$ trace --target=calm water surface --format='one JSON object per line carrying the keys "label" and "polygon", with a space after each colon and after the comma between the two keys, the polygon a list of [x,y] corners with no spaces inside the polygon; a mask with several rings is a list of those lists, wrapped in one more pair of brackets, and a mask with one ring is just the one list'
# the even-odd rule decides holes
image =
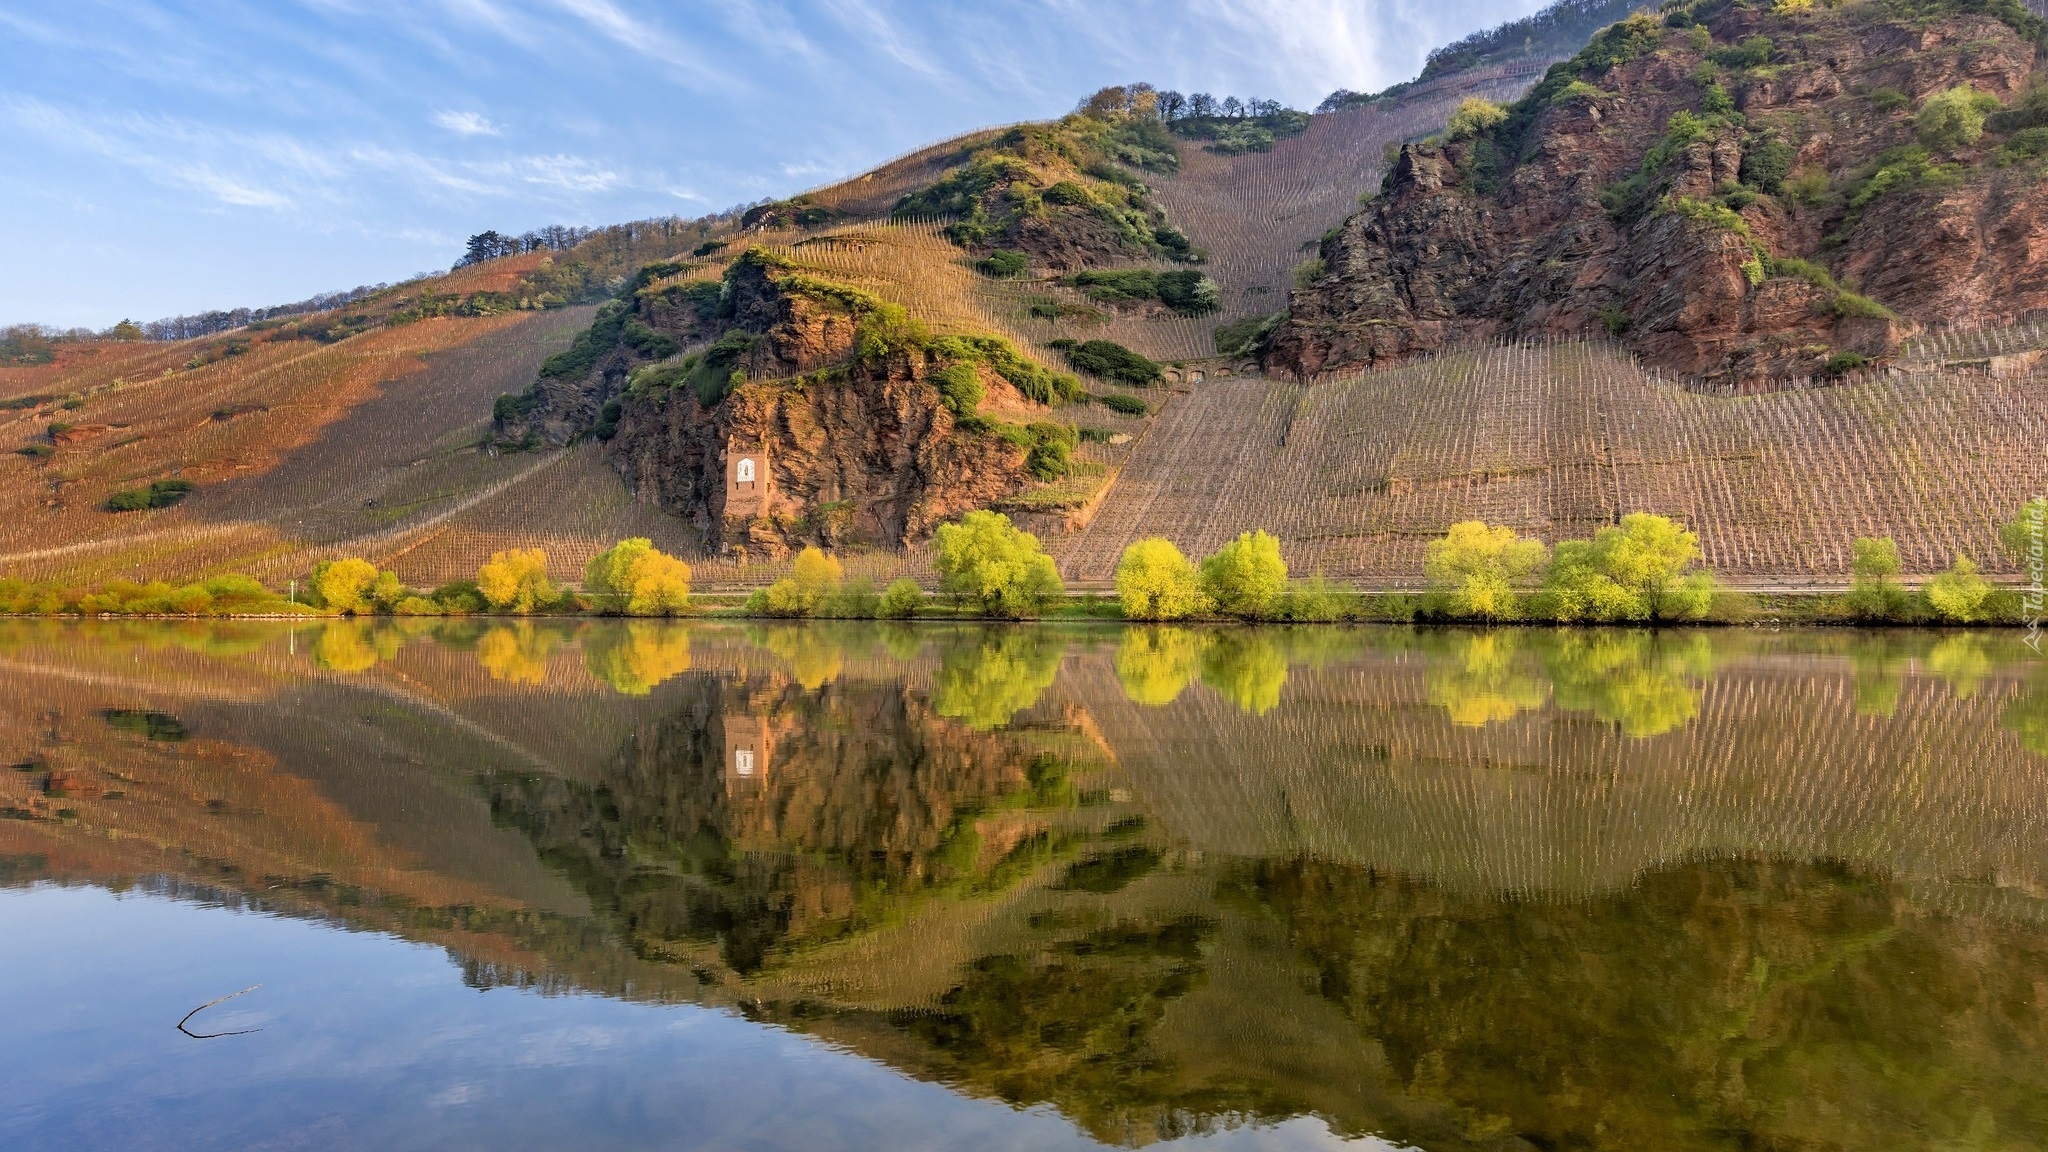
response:
{"label": "calm water surface", "polygon": [[12,1150],[317,1148],[1050,1149],[1105,1145],[1257,1149],[2037,1149],[2048,1147],[2048,667],[2011,634],[1707,633],[476,623],[388,625],[0,623],[0,1145]]}

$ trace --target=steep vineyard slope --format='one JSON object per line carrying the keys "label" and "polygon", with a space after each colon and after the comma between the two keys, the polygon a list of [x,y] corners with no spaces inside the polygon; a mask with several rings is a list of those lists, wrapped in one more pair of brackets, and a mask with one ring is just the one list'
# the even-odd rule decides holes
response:
{"label": "steep vineyard slope", "polygon": [[1482,518],[1551,540],[1587,534],[1631,511],[1652,510],[1678,516],[1699,533],[1708,562],[1723,573],[1751,577],[1846,572],[1854,536],[1894,536],[1910,571],[1939,571],[1960,552],[1991,568],[2009,564],[1993,527],[2048,484],[2048,374],[1996,375],[1981,368],[1904,372],[1832,387],[1737,397],[1704,395],[1659,384],[1608,345],[1565,343],[1462,351],[1351,379],[1304,386],[1256,378],[1210,380],[1175,398],[1141,442],[1089,529],[1060,545],[1070,578],[1107,580],[1124,545],[1145,536],[1166,535],[1191,554],[1208,552],[1239,532],[1261,527],[1277,535],[1295,570],[1402,582],[1419,580],[1425,541],[1461,519]]}
{"label": "steep vineyard slope", "polygon": [[[525,386],[544,357],[565,347],[592,312],[571,302],[605,294],[621,272],[732,227],[731,222],[660,220],[600,229],[568,251],[521,253],[385,289],[330,312],[268,320],[209,336],[173,342],[107,341],[59,344],[51,363],[0,368],[0,570],[12,575],[97,580],[119,575],[176,579],[229,568],[280,580],[302,575],[316,559],[353,552],[384,559],[414,555],[400,566],[409,581],[427,584],[469,574],[490,550],[517,543],[561,544],[573,564],[624,534],[652,535],[680,548],[693,538],[687,527],[627,499],[577,499],[571,516],[556,510],[565,477],[588,478],[575,464],[493,451],[487,437],[492,398]],[[161,482],[192,489],[173,503],[117,513],[107,503],[120,492],[148,493]]]}
{"label": "steep vineyard slope", "polygon": [[1222,313],[1209,323],[1282,310],[1294,267],[1313,253],[1317,239],[1356,210],[1358,196],[1379,187],[1388,147],[1440,131],[1460,100],[1475,96],[1497,101],[1513,100],[1530,86],[1554,58],[1535,58],[1450,74],[1406,89],[1396,96],[1313,116],[1305,133],[1275,141],[1270,151],[1227,156],[1183,143],[1179,172],[1148,177],[1166,214],[1208,255],[1203,267],[1222,287]]}
{"label": "steep vineyard slope", "polygon": [[2043,252],[2048,106],[2036,60],[2045,25],[2013,2],[1869,3],[1792,10],[1702,0],[1614,25],[1509,109],[1474,108],[1442,142],[1405,148],[1381,195],[1324,244],[1325,278],[1292,299],[1292,320],[1275,333],[1265,360],[1294,377],[1401,359],[1472,335],[1575,336],[1607,330],[1662,370],[1736,389],[1831,375],[1892,356],[1914,326],[1963,318],[2015,318],[2048,307]]}

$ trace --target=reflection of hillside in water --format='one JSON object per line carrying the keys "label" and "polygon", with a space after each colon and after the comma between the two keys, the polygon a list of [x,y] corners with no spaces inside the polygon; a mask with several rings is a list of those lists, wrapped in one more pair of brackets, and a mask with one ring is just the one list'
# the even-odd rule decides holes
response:
{"label": "reflection of hillside in water", "polygon": [[[1919,882],[1972,881],[2038,898],[2048,891],[2048,760],[2025,745],[2048,692],[1990,664],[1990,643],[1965,636],[1924,642],[1907,654],[1896,637],[1857,637],[1841,656],[1807,657],[1784,644],[1761,648],[1744,636],[1506,633],[1417,636],[1411,649],[1291,668],[1280,708],[1260,717],[1211,692],[1188,690],[1164,704],[1135,703],[1117,688],[1121,664],[1078,661],[1064,690],[1085,705],[1151,813],[1202,850],[1242,857],[1315,853],[1475,890],[1580,895],[1624,886],[1643,871],[1696,858],[1755,855],[1848,860]],[[1873,680],[1883,685],[1884,714],[1869,706]]]}
{"label": "reflection of hillside in water", "polygon": [[0,760],[21,766],[1,780],[0,877],[210,889],[448,947],[469,978],[734,1005],[975,1094],[1056,1107],[1102,1139],[1131,1144],[1251,1118],[1304,1114],[1429,1148],[2031,1147],[2047,1142],[2042,908],[2048,682],[2001,640],[1965,636],[1129,630],[449,623],[400,630],[343,623],[329,631],[1,628]]}

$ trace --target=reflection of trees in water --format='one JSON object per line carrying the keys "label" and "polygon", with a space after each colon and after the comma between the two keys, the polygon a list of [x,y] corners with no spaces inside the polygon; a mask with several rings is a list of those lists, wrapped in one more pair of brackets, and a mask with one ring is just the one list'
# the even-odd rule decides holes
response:
{"label": "reflection of trees in water", "polygon": [[746,635],[753,642],[780,657],[789,665],[793,678],[805,689],[814,691],[841,676],[845,658],[845,648],[841,631],[834,627],[799,623],[750,625]]}
{"label": "reflection of trees in water", "polygon": [[656,686],[691,668],[689,633],[684,626],[669,623],[634,620],[621,627],[595,629],[582,637],[583,658],[590,673],[624,695],[645,696]]}
{"label": "reflection of trees in water", "polygon": [[940,665],[934,680],[932,700],[937,713],[983,731],[1007,725],[1016,714],[1034,705],[1056,678],[1066,639],[1054,630],[1031,626],[998,626],[950,639],[941,652]]}
{"label": "reflection of trees in water", "polygon": [[1848,656],[1852,671],[1852,686],[1855,710],[1859,715],[1889,717],[1895,714],[1907,670],[1916,645],[1905,635],[1894,632],[1882,632],[1859,638],[1862,642],[1849,645]]}
{"label": "reflection of trees in water", "polygon": [[1618,725],[1629,737],[1648,737],[1671,731],[1697,718],[1704,682],[1713,672],[1713,648],[1704,633],[1679,634],[1615,629],[1556,630],[1539,648],[1560,708],[1585,711]]}
{"label": "reflection of trees in water", "polygon": [[550,627],[538,627],[529,620],[494,624],[476,641],[476,659],[494,680],[518,685],[536,685],[545,683],[549,654],[568,639],[565,633]]}
{"label": "reflection of trees in water", "polygon": [[1124,629],[1115,657],[1115,669],[1125,695],[1134,703],[1161,706],[1172,703],[1198,675],[1207,637],[1205,633],[1172,626],[1134,626]]}
{"label": "reflection of trees in water", "polygon": [[1524,633],[1501,630],[1481,632],[1462,631],[1433,634],[1427,647],[1426,689],[1431,703],[1444,708],[1453,724],[1472,728],[1510,719],[1522,711],[1542,708],[1549,696],[1542,669],[1523,654]]}
{"label": "reflection of trees in water", "polygon": [[1300,638],[1298,633],[1280,633],[1270,629],[1195,629],[1167,626],[1133,626],[1125,629],[1115,657],[1115,671],[1125,696],[1133,702],[1158,707],[1173,703],[1195,678],[1244,711],[1261,716],[1278,706],[1288,675],[1291,642]]}
{"label": "reflection of trees in water", "polygon": [[1948,637],[1933,645],[1927,656],[1928,668],[1932,675],[1947,682],[1959,698],[1967,699],[1974,695],[1991,669],[1992,662],[1982,637],[1969,633],[1959,633]]}
{"label": "reflection of trees in water", "polygon": [[1449,1105],[1469,1139],[1521,1137],[1518,1147],[1632,1149],[2040,1147],[2048,1143],[2048,1017],[2036,986],[2048,945],[2037,925],[1959,921],[1920,911],[1890,882],[1826,864],[1736,861],[1681,867],[1650,875],[1626,892],[1568,904],[1463,897],[1375,870],[1297,859],[1244,865],[1232,883],[1278,919],[1317,988],[1388,1054],[1390,1078],[1413,1094]]}
{"label": "reflection of trees in water", "polygon": [[[749,972],[766,964],[778,949],[828,940],[898,919],[907,902],[939,890],[972,891],[1017,877],[1020,862],[1049,859],[1058,838],[1027,810],[1068,802],[1064,766],[1047,757],[1033,759],[996,740],[939,720],[900,684],[851,681],[811,690],[777,677],[744,680],[704,677],[685,682],[669,715],[637,736],[590,784],[535,775],[491,780],[494,813],[533,839],[547,861],[570,877],[646,956],[661,955],[676,944],[717,944],[732,967]],[[757,774],[744,779],[728,776],[727,737],[736,733],[759,743]]]}
{"label": "reflection of trees in water", "polygon": [[2013,732],[2024,746],[2034,752],[2048,756],[2048,669],[2037,670],[2029,683],[2000,715],[2000,725]]}
{"label": "reflection of trees in water", "polygon": [[1263,715],[1277,706],[1288,675],[1288,660],[1279,640],[1270,629],[1239,628],[1222,630],[1213,634],[1201,657],[1200,675],[1204,684],[1216,690],[1242,710],[1257,715]]}
{"label": "reflection of trees in water", "polygon": [[395,656],[404,639],[391,629],[378,629],[369,621],[353,619],[334,619],[322,625],[312,647],[314,662],[326,670],[344,673],[359,673]]}

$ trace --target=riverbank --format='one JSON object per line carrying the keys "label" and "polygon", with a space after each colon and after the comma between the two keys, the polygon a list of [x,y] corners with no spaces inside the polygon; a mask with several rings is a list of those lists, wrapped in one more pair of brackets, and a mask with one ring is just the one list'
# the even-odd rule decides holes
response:
{"label": "riverbank", "polygon": [[[1325,589],[1312,609],[1258,620],[1227,616],[1190,617],[1173,623],[1244,626],[1306,624],[1410,624],[1458,626],[1598,627],[1639,625],[1919,628],[2030,628],[2020,587],[1999,586],[1986,606],[1986,618],[1965,623],[1931,618],[1866,618],[1855,613],[1846,585],[1824,585],[1800,590],[1783,581],[1766,585],[1721,588],[1707,617],[1680,622],[1618,621],[1605,624],[1537,619],[1486,621],[1456,618],[1432,611],[1427,593],[1410,589],[1377,590]],[[545,619],[651,618],[685,620],[864,620],[878,616],[824,609],[800,617],[748,610],[758,589],[722,589],[693,595],[686,609],[656,617],[639,617],[592,604],[585,593],[570,591],[555,603],[527,613],[446,611],[434,613],[345,613],[280,599],[240,608],[223,606],[194,611],[0,611],[0,618],[109,619],[308,619],[360,618]],[[1044,621],[1144,623],[1126,618],[1112,588],[1078,588],[1054,597],[1030,619]],[[1016,622],[981,612],[973,605],[931,593],[909,616],[885,618],[904,623]]]}

